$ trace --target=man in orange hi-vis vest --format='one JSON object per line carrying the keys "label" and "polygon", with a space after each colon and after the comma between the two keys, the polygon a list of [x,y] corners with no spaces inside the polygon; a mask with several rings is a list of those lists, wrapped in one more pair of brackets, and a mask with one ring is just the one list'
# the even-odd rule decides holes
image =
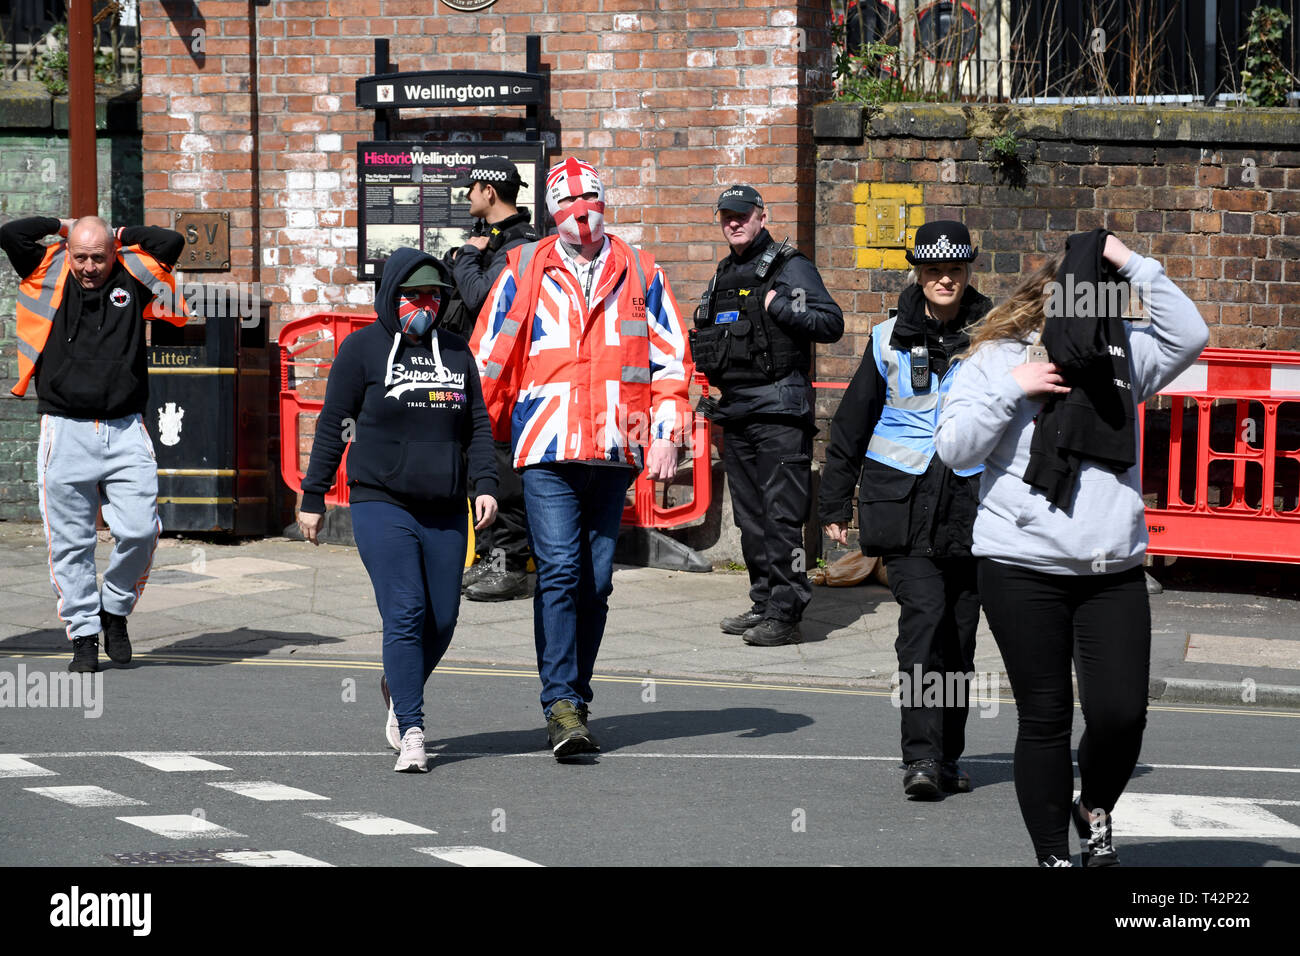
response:
{"label": "man in orange hi-vis vest", "polygon": [[[10,392],[21,397],[34,379],[41,424],[38,458],[39,502],[48,545],[51,579],[74,656],[68,669],[77,673],[98,671],[98,642],[102,631],[108,658],[122,665],[132,659],[126,619],[145,587],[161,525],[157,515],[157,474],[152,443],[143,423],[148,394],[144,319],[161,318],[179,325],[185,321],[171,272],[185,245],[181,234],[158,227],[129,227],[113,230],[98,216],[75,220],[34,217],[9,222],[0,228],[0,244],[20,277],[17,312],[18,380]],[[97,584],[95,556],[97,510],[101,507],[116,542],[100,588]],[[53,234],[61,238],[48,245],[42,241]]]}
{"label": "man in orange hi-vis vest", "polygon": [[599,749],[587,726],[593,668],[604,631],[612,582],[613,559],[627,488],[643,466],[649,479],[670,480],[676,471],[679,448],[692,423],[687,387],[693,371],[684,326],[665,273],[652,256],[604,232],[604,187],[594,167],[571,157],[548,171],[545,198],[559,235],[513,248],[485,303],[470,344],[480,368],[485,401],[497,440],[510,440],[515,468],[521,471],[531,548],[537,565],[534,623],[543,710],[553,755],[559,760]]}

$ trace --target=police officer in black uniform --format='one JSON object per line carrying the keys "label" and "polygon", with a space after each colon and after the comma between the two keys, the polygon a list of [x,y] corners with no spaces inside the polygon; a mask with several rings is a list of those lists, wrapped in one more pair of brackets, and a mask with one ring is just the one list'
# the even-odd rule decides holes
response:
{"label": "police officer in black uniform", "polygon": [[[539,240],[540,235],[530,222],[530,212],[516,208],[519,190],[526,186],[515,164],[506,157],[481,157],[464,177],[452,184],[459,188],[469,187],[470,214],[480,221],[473,234],[449,262],[458,289],[442,326],[469,338],[492,287],[506,263],[507,253],[518,245]],[[462,583],[466,598],[476,601],[503,601],[529,596],[527,565],[529,556],[522,485],[514,469],[509,441],[496,443],[499,484],[497,523],[476,541],[476,549],[481,559],[464,573]]]}
{"label": "police officer in black uniform", "polygon": [[843,314],[826,289],[813,263],[785,242],[775,243],[765,227],[768,219],[761,194],[748,185],[724,190],[715,209],[731,253],[721,261],[697,311],[691,340],[694,363],[722,393],[721,401],[702,400],[700,412],[724,428],[723,459],[750,583],[751,610],[720,622],[724,633],[741,635],[747,644],[770,646],[799,642],[799,620],[812,595],[806,572],[803,529],[811,508],[811,458],[815,408],[810,378],[813,343],[833,343],[843,335]]}

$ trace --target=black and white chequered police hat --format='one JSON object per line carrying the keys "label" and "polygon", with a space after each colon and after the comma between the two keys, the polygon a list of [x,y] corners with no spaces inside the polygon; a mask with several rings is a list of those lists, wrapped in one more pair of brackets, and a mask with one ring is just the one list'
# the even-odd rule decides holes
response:
{"label": "black and white chequered police hat", "polygon": [[973,247],[968,229],[961,223],[950,219],[923,224],[917,231],[913,249],[906,253],[907,261],[914,265],[931,262],[971,262],[978,256],[978,250]]}
{"label": "black and white chequered police hat", "polygon": [[480,157],[466,173],[451,184],[456,187],[468,187],[475,182],[498,183],[512,183],[522,188],[527,188],[514,162],[504,157]]}

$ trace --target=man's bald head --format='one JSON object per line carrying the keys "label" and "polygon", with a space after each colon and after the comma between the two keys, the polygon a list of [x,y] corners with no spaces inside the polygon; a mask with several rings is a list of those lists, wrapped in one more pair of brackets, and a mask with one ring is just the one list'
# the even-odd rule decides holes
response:
{"label": "man's bald head", "polygon": [[68,250],[73,276],[83,289],[96,289],[102,287],[108,280],[115,258],[115,245],[110,226],[99,216],[87,216],[76,220],[69,231]]}

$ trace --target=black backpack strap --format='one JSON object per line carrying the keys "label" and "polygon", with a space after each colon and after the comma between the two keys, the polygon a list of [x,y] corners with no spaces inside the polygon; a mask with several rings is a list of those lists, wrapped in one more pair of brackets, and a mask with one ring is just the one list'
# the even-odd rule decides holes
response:
{"label": "black backpack strap", "polygon": [[505,230],[495,232],[490,236],[486,251],[493,254],[504,245],[518,238],[524,238],[530,241],[536,241],[539,237],[530,223],[518,223]]}

